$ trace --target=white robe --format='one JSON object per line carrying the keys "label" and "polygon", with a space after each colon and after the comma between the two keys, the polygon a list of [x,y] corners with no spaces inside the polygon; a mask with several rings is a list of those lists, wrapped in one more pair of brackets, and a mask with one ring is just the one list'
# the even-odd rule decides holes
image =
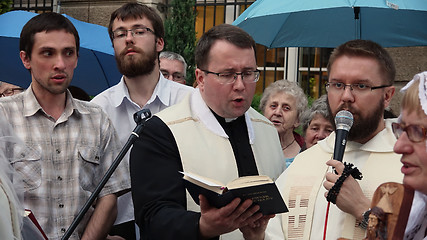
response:
{"label": "white robe", "polygon": [[[327,190],[323,187],[324,177],[327,171],[331,171],[325,163],[332,158],[335,139],[335,133],[331,135],[314,146],[298,155],[294,161],[277,180],[277,184],[289,209],[289,213],[277,215],[275,219],[271,220],[266,233],[275,239],[323,239],[323,235],[327,203],[324,194]],[[361,144],[349,141],[346,146],[343,162],[352,163],[363,173],[363,179],[358,181],[366,197],[371,199],[374,192],[379,185],[385,182],[402,182],[403,175],[400,171],[401,165],[400,161],[401,155],[393,153],[393,147],[396,140],[391,129],[391,120],[386,120],[386,128],[365,144]],[[349,239],[362,239],[365,235],[365,230],[359,227],[355,218],[351,215],[343,212],[331,203],[329,213],[326,239],[337,239],[341,237]]]}

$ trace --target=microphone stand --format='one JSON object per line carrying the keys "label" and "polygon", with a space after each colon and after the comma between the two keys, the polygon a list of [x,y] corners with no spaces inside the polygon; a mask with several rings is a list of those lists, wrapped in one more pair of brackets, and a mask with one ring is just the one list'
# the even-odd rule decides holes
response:
{"label": "microphone stand", "polygon": [[151,113],[149,109],[144,109],[134,113],[134,119],[137,125],[133,131],[132,131],[131,135],[128,140],[103,177],[87,201],[73,221],[72,223],[65,233],[61,240],[67,240],[71,235],[95,200],[102,189],[105,185],[124,157],[127,152],[141,133],[146,121],[151,117]]}

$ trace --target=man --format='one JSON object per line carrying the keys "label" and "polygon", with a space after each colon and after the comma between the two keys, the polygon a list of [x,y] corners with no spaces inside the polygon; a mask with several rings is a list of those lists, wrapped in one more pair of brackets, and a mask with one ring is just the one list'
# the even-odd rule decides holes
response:
{"label": "man", "polygon": [[187,64],[185,60],[180,54],[172,52],[166,51],[162,51],[159,56],[160,60],[160,70],[165,78],[182,84],[186,84],[186,76]]}
{"label": "man", "polygon": [[[343,163],[331,159],[333,155],[335,139],[335,133],[331,133],[328,137],[297,156],[294,162],[282,175],[277,182],[289,206],[289,213],[282,215],[281,221],[285,239],[322,239],[326,228],[326,239],[363,239],[365,235],[371,199],[373,193],[380,184],[388,181],[401,182],[403,177],[400,171],[400,155],[393,153],[393,146],[396,140],[392,132],[390,120],[384,120],[383,116],[384,108],[388,106],[395,91],[393,84],[396,72],[393,61],[385,49],[373,42],[364,40],[354,40],[343,44],[334,50],[329,60],[328,69],[327,97],[330,116],[335,117],[340,110],[348,110],[353,114],[354,124],[349,132],[347,146],[345,150],[343,162],[354,164],[364,176],[359,182],[352,177],[342,178],[337,182],[343,171],[344,167]],[[330,204],[329,215],[326,220],[328,202],[326,198],[328,191],[336,184],[340,185],[344,181],[340,189],[336,192],[336,204]],[[276,218],[269,227],[273,228]],[[336,175],[329,166],[336,170]]]}
{"label": "man", "polygon": [[20,87],[6,82],[1,82],[0,80],[0,97],[12,96],[12,95],[20,93],[23,91],[24,91],[24,89]]}
{"label": "man", "polygon": [[242,232],[246,238],[263,239],[264,230],[270,217],[257,213],[259,206],[253,205],[251,200],[242,201],[235,199],[225,207],[218,209],[210,206],[206,198],[200,195],[200,208],[186,191],[180,171],[188,171],[224,182],[227,182],[240,176],[263,174],[275,179],[284,169],[283,155],[275,128],[267,119],[250,107],[259,75],[256,64],[255,43],[249,35],[238,27],[223,24],[212,28],[201,37],[196,48],[196,60],[197,68],[195,73],[199,88],[180,103],[159,113],[148,121],[142,135],[136,142],[131,152],[131,175],[136,222],[142,228],[141,232],[143,239],[206,239],[217,238],[221,235],[222,239],[242,239]]}
{"label": "man", "polygon": [[[119,83],[103,92],[94,98],[92,102],[99,104],[109,116],[118,132],[121,144],[124,145],[127,141],[131,132],[135,127],[135,122],[132,114],[142,109],[149,109],[152,113],[156,113],[178,102],[194,88],[166,80],[160,72],[158,55],[164,46],[164,33],[163,22],[154,9],[138,3],[128,3],[111,13],[109,28],[110,37],[115,51],[116,61],[119,69],[123,76]],[[118,199],[118,216],[110,235],[119,235],[127,239],[135,239],[135,226],[131,194],[127,193]],[[129,154],[122,160],[128,162]]]}
{"label": "man", "polygon": [[[112,163],[120,148],[117,135],[108,117],[97,105],[73,99],[67,88],[72,80],[74,69],[76,68],[79,50],[79,37],[75,28],[68,19],[58,13],[44,13],[34,17],[23,27],[20,38],[20,57],[25,68],[29,69],[32,79],[30,87],[21,94],[0,99],[0,114],[10,122],[16,134],[25,142],[30,154],[18,154],[19,160],[11,162],[14,169],[22,175],[25,188],[24,195],[24,206],[32,211],[49,239],[60,239],[72,222]],[[104,239],[117,216],[117,195],[130,188],[130,182],[126,171],[128,166],[121,163],[96,199],[95,209],[90,208],[70,239]]]}

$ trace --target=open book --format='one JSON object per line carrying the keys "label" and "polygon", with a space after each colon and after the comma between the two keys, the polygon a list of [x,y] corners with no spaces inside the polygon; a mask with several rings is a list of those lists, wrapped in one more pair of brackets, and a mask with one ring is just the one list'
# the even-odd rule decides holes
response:
{"label": "open book", "polygon": [[31,210],[27,209],[25,209],[24,216],[24,222],[22,231],[22,235],[23,239],[46,240],[48,240],[48,238],[38,222]]}
{"label": "open book", "polygon": [[183,178],[187,189],[195,202],[199,205],[199,194],[204,195],[208,200],[210,204],[218,208],[220,208],[226,205],[236,198],[241,198],[242,200],[252,199],[254,203],[260,206],[260,212],[266,215],[288,212],[288,210],[275,183],[267,176],[258,175],[241,177],[236,179],[225,185],[215,180],[208,178],[189,172],[180,172],[184,175]]}

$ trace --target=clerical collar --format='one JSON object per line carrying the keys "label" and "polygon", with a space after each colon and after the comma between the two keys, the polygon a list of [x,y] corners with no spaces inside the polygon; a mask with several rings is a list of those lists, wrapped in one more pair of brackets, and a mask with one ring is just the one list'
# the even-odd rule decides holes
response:
{"label": "clerical collar", "polygon": [[228,123],[233,121],[237,119],[237,117],[235,118],[223,118],[226,120],[224,121]]}
{"label": "clerical collar", "polygon": [[241,117],[243,117],[245,116],[243,115],[239,117],[231,118],[226,118],[222,117],[217,114],[210,108],[209,108],[210,110],[221,125],[225,123],[230,123],[236,120]]}

